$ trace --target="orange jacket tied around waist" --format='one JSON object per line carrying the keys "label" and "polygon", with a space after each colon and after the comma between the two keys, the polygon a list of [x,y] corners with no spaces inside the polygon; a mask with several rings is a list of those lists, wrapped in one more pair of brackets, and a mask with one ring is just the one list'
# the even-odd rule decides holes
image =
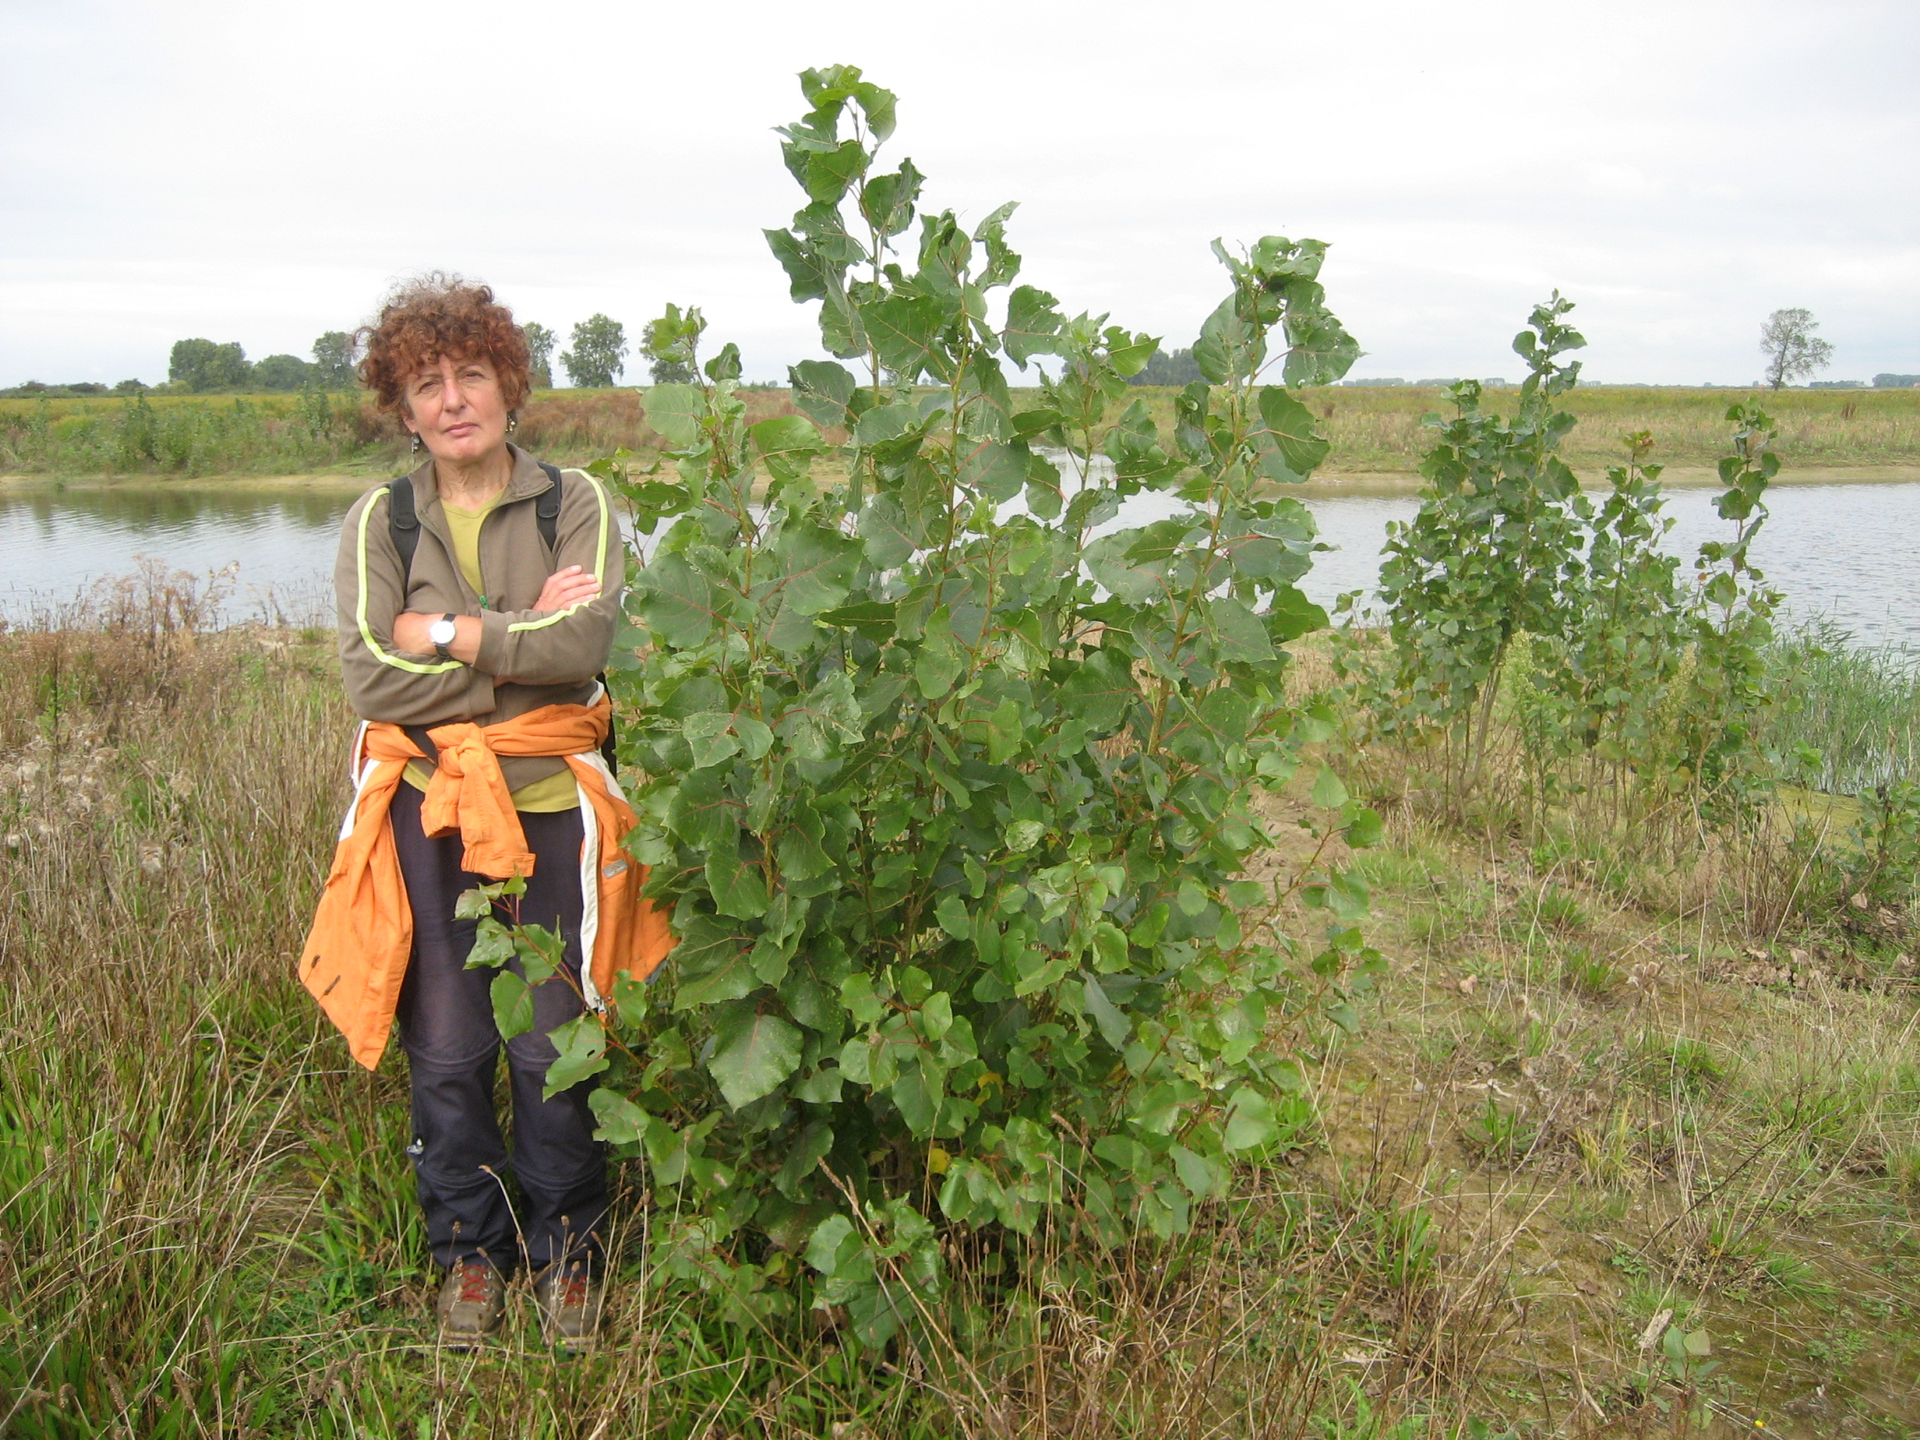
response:
{"label": "orange jacket tied around waist", "polygon": [[[428,729],[440,755],[422,807],[422,825],[429,837],[459,833],[465,844],[463,869],[496,879],[531,875],[534,862],[498,762],[499,756],[564,756],[579,786],[584,835],[580,865],[583,894],[582,953],[588,960],[579,982],[590,1005],[602,1006],[620,970],[647,979],[674,944],[664,915],[639,896],[649,871],[625,854],[621,842],[637,819],[597,752],[611,721],[611,705],[603,693],[593,705],[549,705],[484,728],[464,721]],[[372,1070],[385,1050],[412,947],[412,918],[387,813],[408,759],[427,758],[399,726],[373,721],[367,725],[355,769],[358,785],[299,965],[300,978],[347,1040],[355,1061]]]}

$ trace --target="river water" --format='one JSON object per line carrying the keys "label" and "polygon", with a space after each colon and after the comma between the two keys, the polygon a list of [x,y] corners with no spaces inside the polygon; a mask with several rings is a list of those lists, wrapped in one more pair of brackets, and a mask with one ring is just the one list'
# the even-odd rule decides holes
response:
{"label": "river water", "polygon": [[[133,571],[143,556],[200,576],[221,571],[226,617],[331,623],[330,576],[340,521],[355,492],[330,485],[222,487],[169,483],[145,485],[0,487],[0,617],[16,621],[52,613],[94,582]],[[1754,559],[1786,594],[1793,619],[1830,618],[1865,644],[1920,645],[1920,590],[1911,573],[1920,541],[1920,482],[1811,484],[1775,487],[1767,496],[1772,515],[1755,546]],[[1343,592],[1369,589],[1377,579],[1378,551],[1387,521],[1410,519],[1418,505],[1412,496],[1309,499],[1330,553],[1320,556],[1301,588],[1324,605]],[[1705,539],[1730,537],[1733,527],[1712,513],[1714,490],[1702,487],[1669,490],[1667,511],[1677,522],[1666,544],[1689,558]],[[1137,496],[1115,524],[1142,523],[1165,511],[1164,496]]]}

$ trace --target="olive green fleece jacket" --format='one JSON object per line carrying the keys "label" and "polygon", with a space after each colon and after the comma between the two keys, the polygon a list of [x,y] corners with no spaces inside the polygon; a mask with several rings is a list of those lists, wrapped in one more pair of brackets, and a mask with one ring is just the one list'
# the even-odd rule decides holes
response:
{"label": "olive green fleece jacket", "polygon": [[[363,719],[426,727],[461,720],[487,727],[553,703],[588,703],[608,659],[620,611],[625,552],[611,498],[602,482],[580,470],[566,470],[552,556],[537,526],[534,499],[552,484],[533,457],[510,444],[514,468],[500,499],[482,523],[477,546],[486,596],[475,594],[458,567],[430,461],[411,473],[420,532],[408,575],[392,542],[385,483],[356,500],[344,521],[335,574],[343,678],[350,704]],[[399,651],[392,642],[393,620],[402,611],[479,616],[484,626],[475,664]],[[601,580],[597,598],[556,612],[532,609],[549,574],[575,563]],[[567,768],[560,757],[502,757],[500,764],[508,789],[516,790]]]}

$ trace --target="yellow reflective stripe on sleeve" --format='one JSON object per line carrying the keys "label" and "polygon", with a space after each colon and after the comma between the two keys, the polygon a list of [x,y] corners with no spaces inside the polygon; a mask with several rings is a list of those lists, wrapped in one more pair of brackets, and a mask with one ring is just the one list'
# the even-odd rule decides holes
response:
{"label": "yellow reflective stripe on sleeve", "polygon": [[[599,507],[598,535],[595,556],[594,574],[596,581],[604,583],[605,559],[610,523],[610,506],[604,487],[596,478],[584,471],[574,471],[591,486]],[[571,615],[591,601],[583,601],[537,620],[510,623],[507,628],[509,633],[529,631],[547,627]]]}
{"label": "yellow reflective stripe on sleeve", "polygon": [[367,532],[370,518],[379,501],[377,497],[366,502],[359,518],[357,537],[357,595],[356,618],[362,640],[367,649],[382,663],[401,670],[418,674],[440,674],[461,668],[463,663],[457,660],[425,663],[411,661],[390,654],[378,644],[367,620],[368,587],[367,582]]}

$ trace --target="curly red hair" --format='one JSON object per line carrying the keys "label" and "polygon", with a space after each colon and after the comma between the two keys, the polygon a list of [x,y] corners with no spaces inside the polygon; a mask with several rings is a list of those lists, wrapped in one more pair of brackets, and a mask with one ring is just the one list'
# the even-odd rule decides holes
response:
{"label": "curly red hair", "polygon": [[366,352],[358,368],[361,382],[374,393],[379,408],[397,415],[404,411],[407,381],[423,367],[435,365],[443,354],[463,359],[485,358],[495,369],[508,410],[518,409],[531,392],[531,360],[526,338],[508,308],[496,302],[490,286],[466,284],[460,277],[434,272],[400,284],[384,301],[377,321],[357,332]]}

